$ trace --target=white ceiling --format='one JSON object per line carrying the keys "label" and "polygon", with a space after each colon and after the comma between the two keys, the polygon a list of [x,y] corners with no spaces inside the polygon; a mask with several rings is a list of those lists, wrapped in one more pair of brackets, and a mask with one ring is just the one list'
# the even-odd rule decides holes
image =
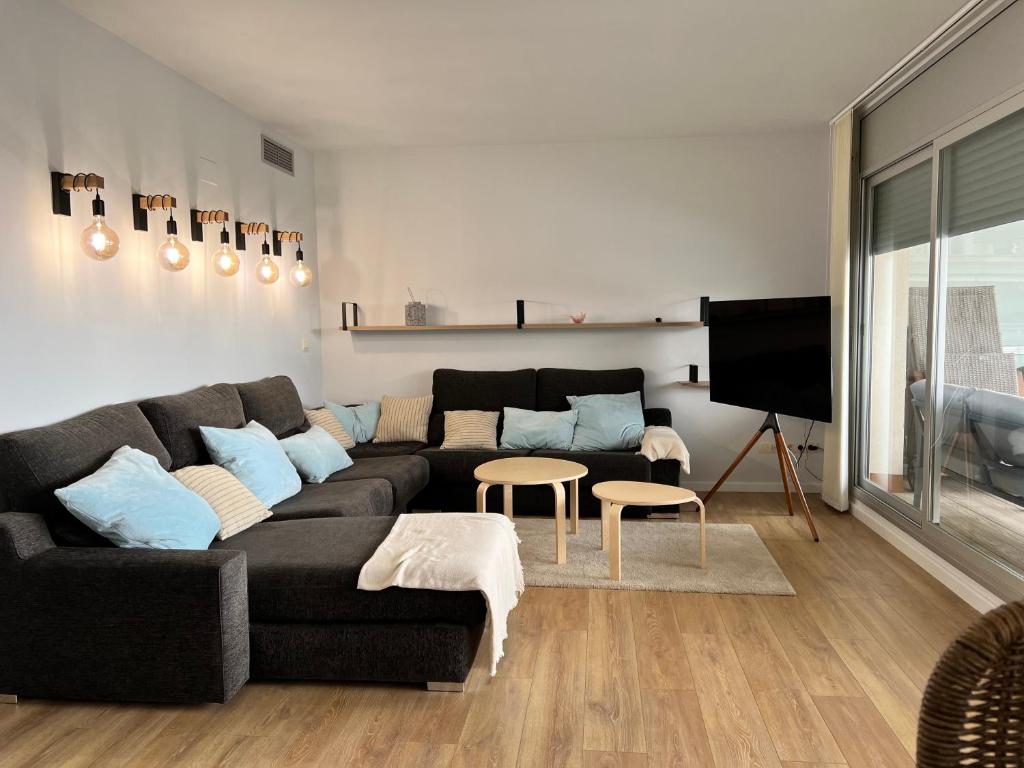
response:
{"label": "white ceiling", "polygon": [[175,0],[153,3],[130,0],[66,0],[67,6],[252,115],[313,149],[360,145],[404,145],[567,141],[798,129],[820,126],[957,10],[964,0],[505,0]]}

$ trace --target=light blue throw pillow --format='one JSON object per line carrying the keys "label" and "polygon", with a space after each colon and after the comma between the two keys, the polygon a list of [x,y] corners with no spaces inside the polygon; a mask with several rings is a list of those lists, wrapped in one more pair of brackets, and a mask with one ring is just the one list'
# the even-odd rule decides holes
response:
{"label": "light blue throw pillow", "polygon": [[230,472],[258,498],[268,509],[298,493],[301,488],[301,479],[273,433],[255,421],[250,421],[244,428],[232,429],[201,426],[200,431],[204,443],[214,462]]}
{"label": "light blue throw pillow", "polygon": [[58,499],[78,520],[119,547],[138,548],[206,550],[220,528],[220,520],[208,503],[181,483],[161,467],[157,459],[151,455],[124,445],[115,451],[107,462],[93,474],[55,492]]}
{"label": "light blue throw pillow", "polygon": [[536,411],[505,407],[500,449],[541,449],[570,450],[579,413],[574,410],[559,412]]}
{"label": "light blue throw pillow", "polygon": [[351,436],[356,443],[366,443],[372,441],[375,435],[381,411],[380,402],[374,402],[353,406],[345,406],[327,401],[325,405],[341,423],[346,432]]}
{"label": "light blue throw pillow", "polygon": [[601,394],[567,397],[570,407],[579,413],[570,450],[590,451],[635,449],[640,446],[644,432],[644,418],[640,392],[623,394]]}
{"label": "light blue throw pillow", "polygon": [[306,432],[278,441],[288,457],[304,481],[312,483],[321,483],[332,474],[353,465],[353,461],[338,441],[322,428],[314,425]]}

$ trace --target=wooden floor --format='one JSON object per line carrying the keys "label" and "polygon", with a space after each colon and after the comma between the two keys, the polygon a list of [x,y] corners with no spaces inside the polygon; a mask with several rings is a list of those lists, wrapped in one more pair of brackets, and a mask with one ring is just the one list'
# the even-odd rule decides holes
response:
{"label": "wooden floor", "polygon": [[709,520],[753,524],[796,589],[798,597],[766,597],[529,588],[513,617],[506,658],[494,680],[475,668],[466,694],[431,693],[411,687],[322,684],[248,684],[231,704],[194,707],[101,705],[33,702],[0,707],[0,766],[170,765],[286,766],[620,766],[765,766],[811,768],[911,766],[921,690],[942,649],[977,614],[849,515],[832,514],[812,498],[822,542],[811,543],[799,518],[787,518],[781,494],[722,494],[710,505]]}

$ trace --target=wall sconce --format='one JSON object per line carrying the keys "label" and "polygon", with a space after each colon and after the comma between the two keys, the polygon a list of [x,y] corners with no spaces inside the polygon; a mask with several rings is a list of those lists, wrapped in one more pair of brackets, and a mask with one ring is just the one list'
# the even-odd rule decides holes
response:
{"label": "wall sconce", "polygon": [[159,209],[170,211],[166,227],[167,237],[157,250],[157,260],[161,267],[169,271],[180,271],[186,268],[190,261],[189,249],[177,238],[177,223],[173,217],[173,210],[176,206],[176,199],[170,195],[149,195],[133,194],[132,198],[134,227],[138,231],[148,231],[148,213]]}
{"label": "wall sconce", "polygon": [[273,231],[273,238],[275,255],[281,255],[281,242],[297,242],[296,263],[292,268],[289,275],[290,282],[297,287],[305,287],[311,284],[313,279],[313,273],[305,263],[301,245],[304,236],[300,232]]}
{"label": "wall sconce", "polygon": [[246,235],[252,235],[265,234],[271,231],[267,223],[259,222],[246,223],[244,222],[236,221],[235,226],[235,248],[242,251],[246,250]]}
{"label": "wall sconce", "polygon": [[92,202],[93,222],[81,232],[80,247],[89,257],[101,261],[111,259],[119,250],[119,235],[105,223],[105,205],[98,191],[104,188],[104,177],[91,173],[68,174],[60,171],[55,171],[51,173],[52,207],[54,215],[71,216],[71,192],[86,191],[95,191],[95,196]]}
{"label": "wall sconce", "polygon": [[223,277],[229,277],[234,275],[239,271],[241,262],[237,253],[230,245],[230,238],[226,225],[229,218],[227,212],[218,210],[214,211],[192,209],[191,217],[192,241],[203,242],[203,225],[210,223],[221,223],[220,245],[212,256],[212,264],[216,273]]}

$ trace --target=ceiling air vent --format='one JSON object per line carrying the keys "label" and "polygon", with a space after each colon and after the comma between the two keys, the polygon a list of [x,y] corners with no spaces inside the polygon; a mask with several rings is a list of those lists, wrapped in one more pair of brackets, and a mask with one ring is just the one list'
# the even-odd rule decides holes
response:
{"label": "ceiling air vent", "polygon": [[264,135],[261,136],[262,144],[262,158],[264,162],[294,176],[294,151]]}

